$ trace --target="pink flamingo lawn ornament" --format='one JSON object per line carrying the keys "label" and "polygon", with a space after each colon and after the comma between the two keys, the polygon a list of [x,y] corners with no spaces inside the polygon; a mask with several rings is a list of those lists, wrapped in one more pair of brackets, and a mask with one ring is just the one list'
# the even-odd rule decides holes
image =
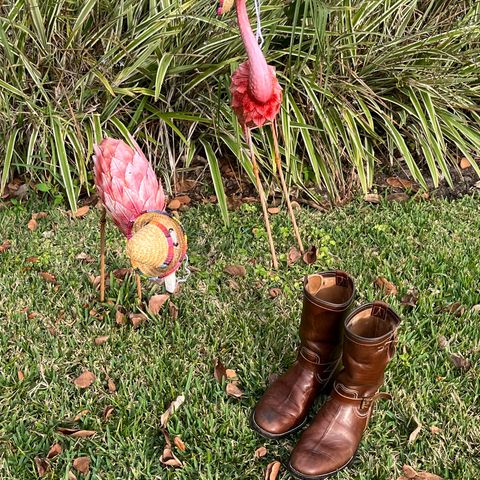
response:
{"label": "pink flamingo lawn ornament", "polygon": [[[103,303],[105,296],[105,233],[106,211],[108,211],[116,225],[127,238],[127,253],[134,269],[138,269],[153,280],[164,279],[167,292],[174,292],[177,283],[176,272],[186,256],[187,238],[179,222],[164,211],[165,205],[165,197],[162,186],[149,162],[134,139],[130,138],[134,148],[122,141],[106,137],[99,145],[94,146],[94,170],[96,187],[103,205],[100,223],[101,254],[100,265],[101,274],[100,287],[100,299]],[[140,276],[136,271],[137,295],[141,301],[141,283]]]}
{"label": "pink flamingo lawn ornament", "polygon": [[[240,65],[233,75],[230,89],[232,97],[232,107],[242,127],[246,141],[249,147],[252,164],[260,199],[272,257],[273,268],[278,269],[278,263],[272,237],[266,202],[265,193],[260,178],[258,166],[254,153],[251,135],[251,129],[270,124],[273,136],[275,160],[284,196],[286,200],[289,213],[300,251],[304,252],[303,246],[289,196],[282,169],[278,143],[276,118],[280,109],[282,100],[282,90],[276,77],[275,68],[267,63],[265,58],[250,25],[246,7],[246,0],[236,0],[236,10],[238,23],[242,39],[249,59]],[[217,12],[219,16],[232,8],[234,0],[220,0]]]}

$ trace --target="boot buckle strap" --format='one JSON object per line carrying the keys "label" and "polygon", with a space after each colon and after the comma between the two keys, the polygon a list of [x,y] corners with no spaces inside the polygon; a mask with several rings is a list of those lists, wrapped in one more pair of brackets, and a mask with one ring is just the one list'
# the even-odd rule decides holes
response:
{"label": "boot buckle strap", "polygon": [[377,392],[374,396],[370,397],[362,397],[361,399],[360,408],[361,410],[370,409],[370,408],[377,400],[382,399],[387,399],[391,400],[393,398],[392,397],[389,393],[385,392]]}

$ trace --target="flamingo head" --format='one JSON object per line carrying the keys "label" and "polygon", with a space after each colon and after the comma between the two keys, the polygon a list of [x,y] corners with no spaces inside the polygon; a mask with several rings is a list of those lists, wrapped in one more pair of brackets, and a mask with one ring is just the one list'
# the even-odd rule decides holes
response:
{"label": "flamingo head", "polygon": [[219,0],[217,10],[217,15],[221,15],[230,11],[232,8],[235,2],[235,0]]}

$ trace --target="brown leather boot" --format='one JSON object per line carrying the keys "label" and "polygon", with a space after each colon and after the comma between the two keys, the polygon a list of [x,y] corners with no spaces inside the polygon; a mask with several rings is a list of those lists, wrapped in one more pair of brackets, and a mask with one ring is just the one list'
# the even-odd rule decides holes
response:
{"label": "brown leather boot", "polygon": [[352,278],[343,271],[331,271],[306,276],[304,283],[304,298],[300,329],[301,343],[296,361],[290,369],[271,384],[260,400],[251,416],[251,427],[265,437],[275,439],[281,438],[301,428],[305,423],[307,414],[316,397],[324,390],[337,369],[341,356],[341,347],[343,324],[349,307],[353,299],[355,290]]}
{"label": "brown leather boot", "polygon": [[374,402],[380,398],[391,397],[387,394],[377,392],[384,380],[384,369],[394,353],[397,339],[397,329],[401,320],[387,304],[380,302],[374,302],[360,307],[353,311],[345,321],[345,336],[343,348],[343,369],[336,378],[330,397],[322,407],[311,424],[303,433],[290,458],[289,469],[295,477],[305,480],[319,480],[324,479],[348,466],[353,459],[371,415]]}

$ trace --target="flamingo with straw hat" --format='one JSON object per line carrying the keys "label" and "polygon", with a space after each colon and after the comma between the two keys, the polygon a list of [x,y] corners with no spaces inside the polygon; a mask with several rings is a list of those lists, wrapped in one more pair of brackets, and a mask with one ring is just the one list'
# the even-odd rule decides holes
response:
{"label": "flamingo with straw hat", "polygon": [[106,211],[110,214],[114,222],[127,239],[126,252],[132,266],[136,270],[137,294],[141,300],[141,283],[139,271],[153,280],[163,280],[167,291],[171,293],[175,290],[178,281],[176,272],[186,257],[187,245],[187,238],[181,224],[165,211],[165,197],[161,183],[157,178],[151,165],[134,139],[130,137],[133,148],[121,140],[106,137],[100,144],[94,146],[94,170],[96,187],[103,205],[100,223],[101,253],[101,265],[100,300],[105,301],[105,237]]}

